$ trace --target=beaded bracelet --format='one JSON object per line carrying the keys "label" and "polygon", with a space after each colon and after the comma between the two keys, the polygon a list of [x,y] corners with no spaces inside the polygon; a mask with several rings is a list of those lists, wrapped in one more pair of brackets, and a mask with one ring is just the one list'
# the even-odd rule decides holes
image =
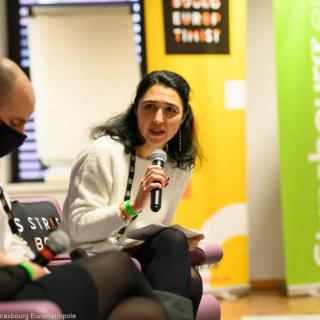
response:
{"label": "beaded bracelet", "polygon": [[35,274],[33,269],[31,265],[27,262],[22,262],[18,265],[21,267],[25,270],[26,270],[31,281],[33,279],[34,275]]}
{"label": "beaded bracelet", "polygon": [[124,203],[124,208],[129,215],[133,217],[137,215],[138,215],[139,212],[136,211],[132,209],[130,201],[130,198],[128,201],[127,199]]}

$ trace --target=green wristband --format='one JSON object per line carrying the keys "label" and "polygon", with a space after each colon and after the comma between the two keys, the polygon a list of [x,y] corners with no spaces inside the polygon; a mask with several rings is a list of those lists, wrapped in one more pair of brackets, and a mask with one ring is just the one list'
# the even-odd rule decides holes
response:
{"label": "green wristband", "polygon": [[21,267],[26,270],[30,279],[31,280],[32,280],[34,275],[34,271],[31,265],[27,262],[22,262],[18,265]]}
{"label": "green wristband", "polygon": [[131,208],[130,199],[128,201],[127,199],[124,203],[124,207],[126,211],[129,215],[133,217],[139,214],[138,213],[138,212],[134,210]]}

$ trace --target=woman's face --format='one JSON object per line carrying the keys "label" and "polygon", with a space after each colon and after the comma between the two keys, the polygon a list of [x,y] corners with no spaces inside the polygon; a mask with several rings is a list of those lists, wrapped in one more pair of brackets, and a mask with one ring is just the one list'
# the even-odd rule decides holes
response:
{"label": "woman's face", "polygon": [[164,147],[166,143],[174,137],[185,117],[183,111],[183,102],[179,95],[174,89],[157,84],[149,88],[139,102],[137,109],[137,114],[138,126],[140,133],[145,140],[145,146],[151,149],[162,148]]}

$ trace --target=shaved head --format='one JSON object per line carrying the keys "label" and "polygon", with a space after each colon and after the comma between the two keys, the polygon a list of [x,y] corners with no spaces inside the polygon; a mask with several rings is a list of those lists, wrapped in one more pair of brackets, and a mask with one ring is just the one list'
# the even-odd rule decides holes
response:
{"label": "shaved head", "polygon": [[4,103],[11,89],[13,88],[16,81],[17,75],[17,65],[8,59],[0,57],[0,108]]}
{"label": "shaved head", "polygon": [[24,127],[34,109],[35,100],[33,88],[28,78],[17,64],[6,58],[0,56],[0,122],[4,122],[13,129],[22,133],[24,132]]}

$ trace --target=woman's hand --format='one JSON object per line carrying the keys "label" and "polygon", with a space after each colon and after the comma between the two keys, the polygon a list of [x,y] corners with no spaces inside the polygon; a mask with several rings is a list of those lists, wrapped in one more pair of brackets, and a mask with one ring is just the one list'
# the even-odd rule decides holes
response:
{"label": "woman's hand", "polygon": [[198,235],[200,236],[196,236],[192,238],[190,238],[188,239],[189,245],[189,251],[191,251],[195,250],[198,245],[199,242],[204,239],[204,235]]}
{"label": "woman's hand", "polygon": [[167,186],[169,178],[165,173],[163,167],[156,165],[152,165],[147,168],[145,175],[140,184],[139,190],[135,199],[131,201],[131,206],[133,210],[137,211],[141,210],[150,203],[150,192],[154,189],[158,188],[161,189]]}

